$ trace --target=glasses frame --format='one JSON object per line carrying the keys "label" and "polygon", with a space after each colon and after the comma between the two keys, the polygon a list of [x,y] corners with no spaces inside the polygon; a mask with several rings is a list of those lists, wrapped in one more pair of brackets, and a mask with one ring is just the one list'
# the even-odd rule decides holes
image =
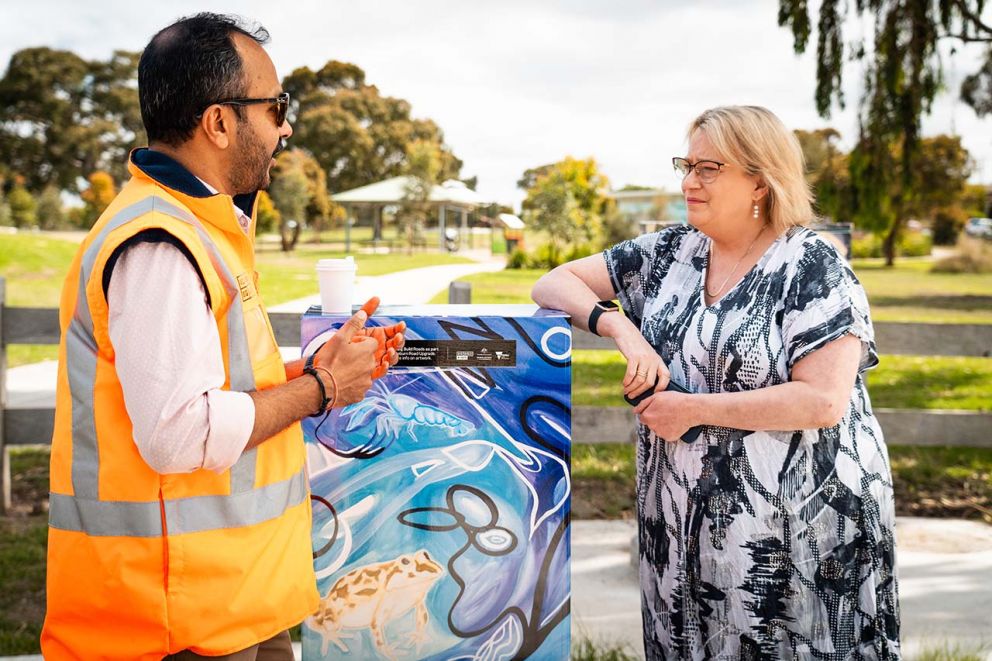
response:
{"label": "glasses frame", "polygon": [[[218,100],[208,105],[226,105],[245,106],[261,104],[267,104],[276,106],[276,123],[277,127],[281,127],[285,122],[287,118],[291,98],[289,92],[284,92],[275,97],[255,98],[235,98]],[[201,117],[206,111],[206,109],[198,115]]]}
{"label": "glasses frame", "polygon": [[[723,170],[721,169],[728,164],[710,159],[703,159],[693,163],[683,157],[673,157],[672,162],[675,172],[680,175],[683,180],[688,176],[690,172],[695,172],[697,176],[702,183],[712,183]],[[711,178],[704,178],[697,168],[702,164],[712,164],[717,166],[717,172]],[[680,171],[679,163],[684,163],[688,168],[684,174]]]}

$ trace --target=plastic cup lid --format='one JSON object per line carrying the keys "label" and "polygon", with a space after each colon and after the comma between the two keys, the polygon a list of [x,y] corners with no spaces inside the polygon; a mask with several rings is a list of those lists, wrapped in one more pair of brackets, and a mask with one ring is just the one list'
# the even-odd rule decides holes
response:
{"label": "plastic cup lid", "polygon": [[343,259],[322,259],[318,260],[316,267],[319,270],[354,270],[356,267],[353,257],[349,256]]}

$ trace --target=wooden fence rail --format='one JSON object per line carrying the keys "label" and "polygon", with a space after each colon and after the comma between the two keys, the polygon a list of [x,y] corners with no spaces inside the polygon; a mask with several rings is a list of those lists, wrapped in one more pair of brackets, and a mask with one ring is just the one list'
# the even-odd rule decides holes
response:
{"label": "wooden fence rail", "polygon": [[[6,512],[10,505],[10,480],[8,446],[51,443],[54,420],[54,408],[6,408],[6,347],[15,344],[58,345],[60,334],[57,309],[45,308],[10,307],[5,305],[5,280],[0,276],[0,483],[0,513]],[[992,356],[992,325],[970,324],[934,324],[881,322],[875,324],[876,342],[881,353],[919,355]],[[878,413],[889,440],[909,444],[992,445],[988,430],[992,430],[992,415],[972,412],[935,411],[910,411],[884,410]],[[626,409],[611,407],[575,407],[574,442],[626,441],[633,430],[631,417]],[[300,345],[300,314],[278,312],[270,314],[278,345],[291,347]],[[577,349],[614,349],[613,342],[576,329],[572,345]],[[471,287],[466,283],[454,282],[449,290],[449,302],[454,303],[471,303]]]}

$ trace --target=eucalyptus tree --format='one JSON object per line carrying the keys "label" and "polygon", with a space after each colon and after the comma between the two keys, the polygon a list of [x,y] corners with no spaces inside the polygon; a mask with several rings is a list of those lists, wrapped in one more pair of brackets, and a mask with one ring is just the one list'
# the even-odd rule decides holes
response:
{"label": "eucalyptus tree", "polygon": [[[835,104],[843,109],[845,102],[842,86],[846,61],[860,63],[863,82],[859,106],[859,138],[849,160],[856,223],[884,234],[883,247],[888,265],[894,264],[895,248],[900,231],[921,190],[921,119],[943,88],[943,68],[938,44],[945,41],[954,45],[984,43],[992,45],[992,22],[985,15],[985,0],[821,0],[817,21],[817,73],[815,101],[820,116],[829,117]],[[796,53],[806,52],[813,31],[808,0],[779,0],[778,25],[791,29]],[[991,110],[989,88],[992,66],[988,61],[983,69],[966,78],[965,100],[978,110]],[[872,33],[865,39],[860,33],[844,35],[852,13],[873,23]]]}

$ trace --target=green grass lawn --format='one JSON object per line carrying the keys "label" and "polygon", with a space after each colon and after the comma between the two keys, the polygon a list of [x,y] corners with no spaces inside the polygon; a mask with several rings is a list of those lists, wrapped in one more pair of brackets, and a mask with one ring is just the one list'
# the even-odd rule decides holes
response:
{"label": "green grass lawn", "polygon": [[[992,524],[992,448],[889,446],[889,453],[895,489],[896,508],[899,515],[949,517],[980,519]],[[635,448],[632,444],[617,443],[613,444],[577,444],[572,447],[573,513],[574,518],[606,518],[629,517],[634,516]]]}
{"label": "green grass lawn", "polygon": [[[0,518],[0,655],[29,654],[38,653],[38,638],[44,617],[47,520],[42,503],[47,492],[48,466],[48,449],[18,448],[11,453],[12,492],[16,513]],[[966,517],[992,522],[992,449],[894,446],[889,448],[895,486],[897,513],[901,515]],[[572,450],[573,518],[613,518],[634,516],[634,445],[618,444],[575,445]],[[580,646],[580,659],[619,659],[623,656],[603,656],[586,646]]]}
{"label": "green grass lawn", "polygon": [[[78,247],[78,243],[51,238],[43,234],[0,234],[0,275],[6,279],[6,304],[12,306],[43,307],[57,307],[65,275]],[[318,287],[314,267],[318,259],[343,257],[345,253],[316,244],[300,243],[294,253],[282,253],[277,246],[266,243],[259,251],[256,265],[260,275],[260,282],[266,305],[275,305],[317,293]],[[374,276],[409,269],[442,264],[471,263],[471,259],[445,253],[417,252],[413,254],[355,254],[358,276]],[[57,347],[49,345],[13,345],[8,348],[8,367],[57,358]]]}
{"label": "green grass lawn", "polygon": [[963,274],[931,273],[932,259],[899,260],[894,268],[886,268],[882,260],[866,259],[853,261],[852,266],[868,293],[874,321],[908,321],[938,323],[992,323],[992,274]]}
{"label": "green grass lawn", "polygon": [[[979,411],[992,411],[992,360],[979,357],[963,357],[882,355],[879,366],[869,371],[867,378],[872,405],[878,408],[955,409]],[[623,358],[617,351],[575,350],[572,357],[573,375],[573,403],[577,405],[600,406],[625,406],[619,387],[625,370]]]}
{"label": "green grass lawn", "polygon": [[[508,269],[503,271],[474,274],[458,279],[472,284],[472,299],[473,303],[502,304],[532,303],[529,292],[534,282],[546,271],[529,269]],[[441,292],[430,303],[447,303],[447,292]]]}
{"label": "green grass lawn", "polygon": [[[992,274],[947,274],[930,272],[931,260],[902,260],[892,269],[886,268],[881,260],[863,259],[852,262],[854,269],[869,295],[872,317],[876,321],[947,323],[992,323]],[[531,303],[529,292],[533,284],[545,271],[522,269],[468,276],[461,279],[473,284],[472,301],[479,303]]]}

